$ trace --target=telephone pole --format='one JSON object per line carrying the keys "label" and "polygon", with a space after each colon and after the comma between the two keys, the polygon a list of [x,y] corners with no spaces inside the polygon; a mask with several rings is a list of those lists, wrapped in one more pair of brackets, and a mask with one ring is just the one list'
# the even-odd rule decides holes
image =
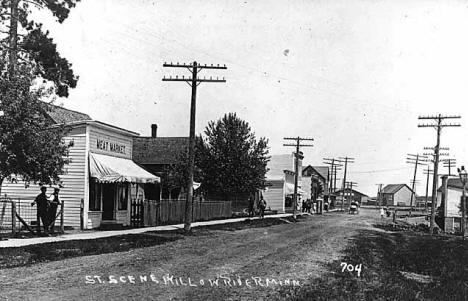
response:
{"label": "telephone pole", "polygon": [[434,148],[435,157],[434,164],[433,184],[432,191],[431,217],[430,226],[430,232],[433,233],[435,225],[435,216],[437,196],[438,174],[439,155],[440,141],[441,132],[443,128],[448,127],[460,127],[460,124],[444,123],[442,122],[448,119],[458,119],[462,116],[444,116],[439,114],[436,116],[421,116],[417,118],[420,120],[430,120],[434,123],[424,124],[418,124],[418,127],[430,127],[436,129],[437,135],[436,144]]}
{"label": "telephone pole", "polygon": [[[353,191],[353,186],[356,187],[357,187],[357,183],[356,182],[348,181],[350,182],[346,182],[347,189],[349,190],[348,196],[354,201],[354,195],[352,189]],[[348,203],[349,204],[348,208],[349,207],[351,203],[351,199]]]}
{"label": "telephone pole", "polygon": [[330,175],[329,191],[329,195],[331,195],[336,189],[336,181],[337,169],[342,166],[339,160],[334,158],[323,158],[323,163],[331,166]]}
{"label": "telephone pole", "polygon": [[378,187],[377,197],[377,201],[379,206],[382,206],[382,188],[384,184],[380,183],[375,185],[379,186]]}
{"label": "telephone pole", "polygon": [[293,208],[293,218],[296,219],[297,194],[299,172],[303,172],[299,170],[299,158],[301,155],[300,151],[300,147],[311,147],[314,145],[308,144],[301,144],[301,141],[314,141],[314,139],[312,138],[302,138],[298,136],[299,137],[285,137],[282,139],[287,140],[291,140],[295,141],[295,144],[283,144],[283,146],[294,146],[296,149],[294,156],[295,154],[295,170],[294,187]]}
{"label": "telephone pole", "polygon": [[448,159],[443,159],[443,166],[447,168],[448,168],[448,175],[451,176],[454,174],[451,174],[451,168],[455,168],[456,166],[456,159],[452,158],[450,160],[450,158]]}
{"label": "telephone pole", "polygon": [[414,174],[412,182],[412,190],[410,204],[410,215],[413,208],[413,200],[415,196],[415,188],[417,180],[416,181],[417,169],[418,165],[424,165],[426,164],[420,162],[423,161],[427,160],[427,156],[422,155],[418,154],[414,155],[415,154],[407,154],[407,163],[412,164],[414,164]]}
{"label": "telephone pole", "polygon": [[341,162],[343,163],[344,161],[344,174],[343,183],[342,188],[343,186],[342,194],[341,211],[343,211],[344,195],[346,181],[347,171],[347,167],[348,163],[354,163],[355,158],[351,158],[346,156],[347,157],[339,157],[340,161]]}
{"label": "telephone pole", "polygon": [[427,175],[426,183],[426,187],[425,204],[425,211],[427,212],[428,193],[429,187],[429,183],[430,175],[433,175],[433,170],[430,169],[428,165],[424,171],[424,174]]}
{"label": "telephone pole", "polygon": [[191,77],[182,76],[180,79],[177,75],[175,78],[169,77],[170,78],[163,77],[162,81],[173,81],[186,82],[191,86],[192,90],[191,100],[190,119],[189,146],[189,164],[188,169],[187,192],[187,196],[185,208],[185,213],[184,230],[187,232],[191,230],[192,205],[193,193],[194,160],[195,154],[195,128],[196,106],[196,94],[198,85],[203,82],[222,83],[226,82],[224,78],[222,79],[217,78],[215,79],[211,77],[202,79],[197,76],[199,72],[204,69],[219,69],[226,70],[227,66],[213,65],[201,65],[195,61],[191,64],[182,64],[164,63],[162,67],[179,68],[187,68],[191,73]]}

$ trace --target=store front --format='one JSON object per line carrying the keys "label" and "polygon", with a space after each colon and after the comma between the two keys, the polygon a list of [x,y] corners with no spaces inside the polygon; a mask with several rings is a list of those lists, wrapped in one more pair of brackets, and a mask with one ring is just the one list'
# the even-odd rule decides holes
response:
{"label": "store front", "polygon": [[[61,183],[60,200],[64,202],[64,225],[68,227],[88,229],[100,227],[104,223],[114,223],[129,227],[131,219],[131,202],[138,202],[142,203],[145,198],[144,185],[150,183],[159,183],[161,179],[147,171],[132,161],[133,138],[138,136],[138,133],[133,132],[100,122],[91,120],[87,120],[65,124],[70,129],[64,140],[69,146],[69,163],[64,168],[64,172],[60,177]],[[39,185],[19,181],[13,183],[4,181],[1,193],[29,208],[36,195],[40,193]],[[34,215],[30,220],[36,220]],[[49,195],[52,190],[48,190]]]}

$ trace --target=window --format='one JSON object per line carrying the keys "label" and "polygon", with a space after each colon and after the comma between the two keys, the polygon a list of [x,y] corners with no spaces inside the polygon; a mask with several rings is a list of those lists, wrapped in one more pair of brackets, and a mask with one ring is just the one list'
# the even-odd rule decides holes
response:
{"label": "window", "polygon": [[118,210],[127,210],[128,198],[128,184],[124,183],[119,183],[117,187],[117,194]]}
{"label": "window", "polygon": [[89,210],[92,211],[100,211],[101,209],[101,184],[96,182],[93,178],[90,181],[89,202]]}

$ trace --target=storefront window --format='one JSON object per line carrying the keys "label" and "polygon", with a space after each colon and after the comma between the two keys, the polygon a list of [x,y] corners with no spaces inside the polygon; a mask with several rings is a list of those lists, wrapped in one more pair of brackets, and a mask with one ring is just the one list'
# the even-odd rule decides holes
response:
{"label": "storefront window", "polygon": [[89,210],[92,211],[100,211],[101,209],[101,185],[92,179],[91,178],[90,185],[89,205]]}
{"label": "storefront window", "polygon": [[119,183],[117,187],[117,193],[118,209],[121,210],[127,210],[128,198],[128,184],[123,183]]}

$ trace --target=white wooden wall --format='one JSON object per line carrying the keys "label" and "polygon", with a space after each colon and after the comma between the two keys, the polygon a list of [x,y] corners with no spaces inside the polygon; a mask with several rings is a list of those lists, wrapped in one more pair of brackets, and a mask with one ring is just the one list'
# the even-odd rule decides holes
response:
{"label": "white wooden wall", "polygon": [[[64,222],[65,226],[71,226],[75,228],[80,228],[80,203],[85,194],[85,168],[86,146],[86,127],[82,126],[73,129],[68,133],[64,139],[66,144],[73,140],[73,146],[69,148],[69,153],[70,163],[64,167],[65,173],[60,178],[63,182],[64,187],[61,190],[59,196],[65,207]],[[2,186],[1,196],[7,194],[9,198],[27,200],[31,203],[40,192],[40,188],[37,184],[31,183],[29,187],[25,188],[25,182],[12,183],[6,182]],[[48,196],[53,193],[53,189],[49,188],[47,192]]]}

